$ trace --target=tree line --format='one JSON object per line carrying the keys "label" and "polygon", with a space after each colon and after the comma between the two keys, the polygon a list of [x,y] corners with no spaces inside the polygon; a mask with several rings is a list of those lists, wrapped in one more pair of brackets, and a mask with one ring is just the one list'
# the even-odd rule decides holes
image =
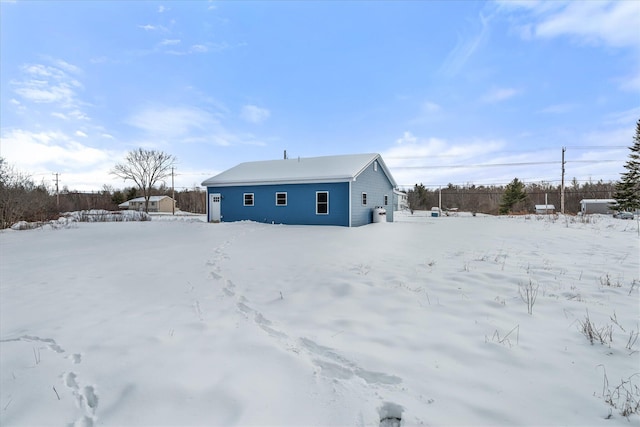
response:
{"label": "tree line", "polygon": [[[178,208],[187,212],[206,213],[206,192],[198,187],[174,192],[163,183],[162,179],[168,176],[172,171],[176,158],[164,152],[139,148],[128,153],[124,162],[116,164],[110,173],[116,176],[132,182],[136,185],[119,191],[105,185],[101,191],[94,193],[71,191],[65,188],[58,194],[52,194],[43,182],[38,184],[29,176],[16,170],[0,157],[0,228],[4,229],[19,221],[33,222],[54,219],[62,212],[97,209],[118,210],[119,204],[137,197],[145,197],[145,211],[148,212],[149,198],[154,195],[166,195],[175,198]],[[491,214],[524,213],[534,212],[535,205],[553,204],[557,212],[561,207],[561,186],[548,183],[524,183],[516,178],[506,186],[448,185],[444,188],[427,188],[421,182],[406,192],[410,210],[427,210],[433,207]],[[564,189],[564,203],[565,213],[574,214],[579,212],[581,199],[615,199],[617,203],[616,210],[635,211],[640,210],[640,120],[638,120],[629,158],[619,181],[615,183],[603,181],[580,183],[574,178]]]}
{"label": "tree line", "polygon": [[[535,205],[554,205],[556,212],[561,210],[562,186],[548,183],[525,183],[515,178],[512,182],[505,186],[477,186],[473,185],[459,186],[451,184],[444,188],[428,189],[422,184],[417,184],[407,192],[408,203],[411,210],[426,210],[436,207],[491,214],[524,213],[535,212]],[[575,214],[581,211],[580,201],[584,199],[612,199],[616,201],[613,210],[632,212],[640,212],[640,119],[636,123],[636,132],[630,150],[629,159],[624,165],[625,170],[621,175],[621,179],[615,183],[599,181],[580,184],[575,178],[564,188],[564,213]]]}
{"label": "tree line", "polygon": [[[516,178],[508,185],[493,185],[489,186],[468,184],[463,186],[450,184],[441,188],[428,188],[421,184],[417,184],[406,192],[410,210],[427,210],[439,206],[440,200],[442,209],[456,209],[461,211],[483,213],[495,215],[509,213],[530,213],[535,211],[535,205],[551,204],[559,213],[561,204],[561,186],[548,183],[524,183]],[[574,179],[565,187],[565,214],[577,214],[580,210],[580,200],[585,199],[613,199],[616,183],[602,181],[581,183]]]}
{"label": "tree line", "polygon": [[[127,187],[119,190],[105,184],[100,191],[90,192],[73,190],[63,187],[58,194],[50,190],[44,182],[37,183],[29,174],[18,171],[4,159],[0,157],[0,229],[7,228],[19,221],[40,222],[58,218],[60,213],[84,210],[102,209],[113,211],[119,209],[119,204],[131,199],[145,196],[140,189],[135,187]],[[206,213],[206,192],[200,187],[189,188],[173,192],[172,189],[163,184],[150,190],[149,195],[165,195],[171,197],[175,195],[176,204],[180,210],[193,213]]]}

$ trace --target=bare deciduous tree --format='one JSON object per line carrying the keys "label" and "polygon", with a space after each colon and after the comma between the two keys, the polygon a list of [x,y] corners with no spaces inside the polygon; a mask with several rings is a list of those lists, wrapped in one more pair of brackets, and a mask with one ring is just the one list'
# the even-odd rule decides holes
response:
{"label": "bare deciduous tree", "polygon": [[151,150],[146,150],[141,147],[136,150],[130,151],[127,155],[124,163],[118,163],[110,173],[126,180],[132,180],[138,187],[142,193],[145,199],[145,212],[148,212],[149,200],[153,186],[159,181],[171,174],[171,168],[176,161],[175,157],[161,151]]}

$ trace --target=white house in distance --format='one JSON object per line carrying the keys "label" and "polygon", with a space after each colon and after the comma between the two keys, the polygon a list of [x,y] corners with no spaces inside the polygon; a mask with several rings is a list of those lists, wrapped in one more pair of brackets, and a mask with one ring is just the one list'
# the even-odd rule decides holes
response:
{"label": "white house in distance", "polygon": [[[149,199],[149,212],[163,212],[172,213],[175,209],[175,200],[168,196],[151,196]],[[145,197],[138,197],[117,205],[120,209],[129,210],[144,211],[145,207]]]}
{"label": "white house in distance", "polygon": [[397,190],[399,189],[395,189],[393,190],[394,196],[394,210],[397,211],[407,210],[409,209],[408,198],[407,193],[403,191]]}
{"label": "white house in distance", "polygon": [[615,206],[618,202],[614,199],[584,199],[580,201],[581,211],[582,214],[608,214],[613,212],[612,206]]}

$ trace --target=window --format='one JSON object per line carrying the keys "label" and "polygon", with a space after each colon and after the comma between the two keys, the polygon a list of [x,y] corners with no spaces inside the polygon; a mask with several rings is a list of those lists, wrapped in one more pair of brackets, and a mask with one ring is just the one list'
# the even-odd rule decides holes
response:
{"label": "window", "polygon": [[388,195],[384,195],[384,205],[387,206],[388,204]]}
{"label": "window", "polygon": [[363,192],[362,195],[362,199],[361,197],[362,202],[362,206],[367,205],[367,193]]}
{"label": "window", "polygon": [[374,167],[373,165],[374,171],[376,171],[377,173],[378,167],[378,162],[376,161],[374,161]]}
{"label": "window", "polygon": [[244,193],[244,206],[254,206],[254,193]]}
{"label": "window", "polygon": [[329,193],[325,191],[319,191],[321,192],[316,192],[316,214],[326,214],[330,213],[328,208],[329,204],[328,195]]}
{"label": "window", "polygon": [[287,193],[285,192],[277,192],[276,195],[276,206],[286,206],[287,204]]}

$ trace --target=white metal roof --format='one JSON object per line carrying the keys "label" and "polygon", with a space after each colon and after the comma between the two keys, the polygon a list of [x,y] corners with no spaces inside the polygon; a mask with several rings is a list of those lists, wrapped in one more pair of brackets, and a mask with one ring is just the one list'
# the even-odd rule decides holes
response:
{"label": "white metal roof", "polygon": [[242,163],[202,182],[203,186],[265,185],[272,184],[307,183],[326,182],[342,182],[354,180],[364,169],[377,160],[380,167],[386,174],[394,187],[397,185],[379,154],[373,153],[359,154],[273,160],[249,162]]}
{"label": "white metal roof", "polygon": [[[149,199],[150,202],[157,202],[165,198],[171,198],[168,196],[150,196]],[[135,202],[144,202],[146,198],[142,197],[138,197],[138,198],[131,199],[124,203]]]}
{"label": "white metal roof", "polygon": [[618,202],[614,199],[583,199],[579,202],[582,204],[583,203],[588,203],[586,204],[593,203],[607,203],[609,204],[616,203]]}

